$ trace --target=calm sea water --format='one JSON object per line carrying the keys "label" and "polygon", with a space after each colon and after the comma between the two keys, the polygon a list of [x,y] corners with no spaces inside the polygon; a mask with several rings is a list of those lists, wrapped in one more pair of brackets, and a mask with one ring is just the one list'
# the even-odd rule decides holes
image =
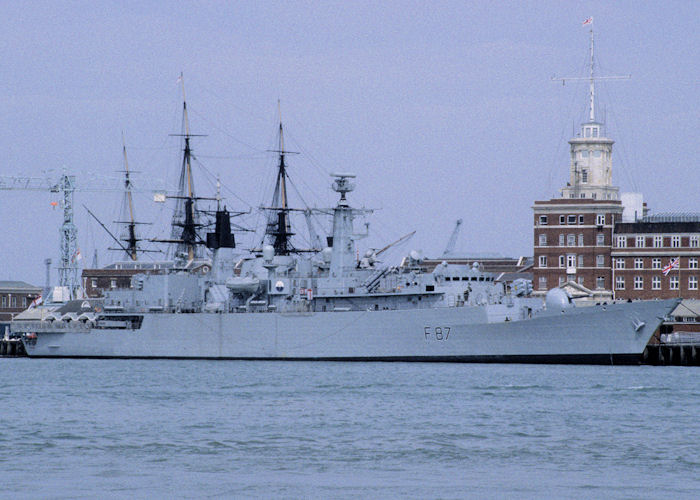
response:
{"label": "calm sea water", "polygon": [[0,375],[4,383],[0,398],[0,496],[8,498],[149,498],[170,497],[399,498],[547,498],[700,498],[700,373],[697,368],[373,363],[246,362],[0,359]]}

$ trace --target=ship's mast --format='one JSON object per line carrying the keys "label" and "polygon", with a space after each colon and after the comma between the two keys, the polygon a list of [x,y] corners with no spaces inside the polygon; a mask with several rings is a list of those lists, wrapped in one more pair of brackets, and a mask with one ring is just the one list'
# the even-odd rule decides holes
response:
{"label": "ship's mast", "polygon": [[125,240],[127,243],[127,256],[133,261],[137,261],[137,242],[138,240],[136,236],[134,214],[132,191],[132,184],[130,178],[130,173],[126,149],[124,136],[122,132],[123,152],[125,171],[125,179],[124,183],[125,193],[125,203],[128,213],[128,220],[126,221],[127,233]]}
{"label": "ship's mast", "polygon": [[279,101],[278,100],[279,128],[278,149],[270,151],[277,153],[279,158],[276,182],[266,230],[266,236],[270,241],[275,250],[276,255],[287,255],[294,250],[291,244],[290,239],[294,234],[291,229],[291,224],[289,216],[290,208],[289,209],[287,190],[287,166],[285,162],[285,155],[294,153],[285,150],[283,126]]}
{"label": "ship's mast", "polygon": [[180,134],[184,137],[184,150],[175,211],[173,217],[171,238],[181,240],[177,245],[176,253],[180,255],[185,254],[190,261],[199,256],[196,247],[197,237],[196,228],[198,224],[198,215],[195,204],[194,185],[192,171],[192,156],[190,140],[193,136],[190,132],[183,73],[178,79],[181,84],[183,101],[183,120],[184,134]]}

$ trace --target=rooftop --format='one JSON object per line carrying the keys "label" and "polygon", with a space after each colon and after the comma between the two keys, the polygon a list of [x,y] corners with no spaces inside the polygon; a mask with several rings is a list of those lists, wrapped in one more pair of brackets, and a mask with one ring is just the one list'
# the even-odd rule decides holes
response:
{"label": "rooftop", "polygon": [[667,213],[660,213],[646,216],[640,219],[640,222],[700,222],[700,213],[684,212],[671,212]]}
{"label": "rooftop", "polygon": [[43,287],[38,287],[27,283],[22,281],[4,281],[0,280],[0,290],[5,291],[21,291],[32,292],[41,291]]}

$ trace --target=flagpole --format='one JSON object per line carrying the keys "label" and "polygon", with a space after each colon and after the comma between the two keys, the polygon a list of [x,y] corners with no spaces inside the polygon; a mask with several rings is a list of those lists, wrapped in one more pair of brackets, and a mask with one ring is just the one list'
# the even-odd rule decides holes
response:
{"label": "flagpole", "polygon": [[680,255],[678,258],[678,297],[681,298],[681,274]]}

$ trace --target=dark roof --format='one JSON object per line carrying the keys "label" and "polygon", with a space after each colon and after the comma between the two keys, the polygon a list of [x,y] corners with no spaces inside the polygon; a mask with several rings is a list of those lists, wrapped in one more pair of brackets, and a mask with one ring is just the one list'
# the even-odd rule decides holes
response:
{"label": "dark roof", "polygon": [[700,222],[642,222],[624,223],[615,224],[614,233],[619,234],[648,233],[696,233],[700,232]]}
{"label": "dark roof", "polygon": [[22,281],[0,281],[0,290],[10,291],[25,292],[37,292],[42,290],[42,287],[38,287],[27,283]]}
{"label": "dark roof", "polygon": [[554,198],[549,200],[540,200],[534,201],[534,205],[558,205],[562,204],[567,205],[601,205],[608,204],[621,205],[621,200],[609,200],[586,198]]}

